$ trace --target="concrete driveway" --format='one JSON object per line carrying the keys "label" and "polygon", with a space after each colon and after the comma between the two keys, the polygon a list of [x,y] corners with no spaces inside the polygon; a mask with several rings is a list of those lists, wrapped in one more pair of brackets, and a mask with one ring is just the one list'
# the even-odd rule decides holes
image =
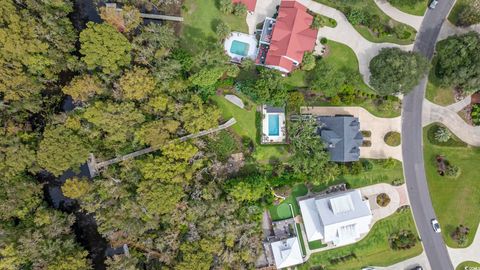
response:
{"label": "concrete driveway", "polygon": [[365,109],[361,107],[325,107],[301,107],[301,114],[324,115],[352,115],[359,118],[361,129],[371,131],[371,137],[363,139],[371,141],[371,147],[360,147],[360,157],[365,158],[380,159],[393,158],[402,161],[402,155],[401,146],[393,147],[386,144],[384,140],[384,136],[391,131],[401,132],[401,117],[391,118],[380,118],[373,115]]}
{"label": "concrete driveway", "polygon": [[[372,185],[364,187],[358,189],[361,193],[361,194],[369,199],[370,206],[372,213],[372,227],[374,223],[395,213],[398,208],[405,205],[409,204],[406,188],[406,185],[396,186],[384,183],[380,183],[378,184]],[[387,206],[383,207],[379,206],[376,202],[376,196],[382,193],[387,194],[390,198],[390,202]]]}
{"label": "concrete driveway", "polygon": [[258,0],[255,9],[256,10],[252,13],[248,12],[246,20],[248,26],[249,32],[251,35],[255,33],[256,28],[257,24],[262,23],[265,19],[267,17],[271,17],[275,14],[277,6],[281,4],[281,0]]}
{"label": "concrete driveway", "polygon": [[423,20],[423,16],[417,16],[406,13],[403,12],[389,4],[390,3],[386,0],[374,0],[377,6],[387,15],[393,19],[399,22],[403,23],[412,27],[416,30],[418,31],[419,30]]}

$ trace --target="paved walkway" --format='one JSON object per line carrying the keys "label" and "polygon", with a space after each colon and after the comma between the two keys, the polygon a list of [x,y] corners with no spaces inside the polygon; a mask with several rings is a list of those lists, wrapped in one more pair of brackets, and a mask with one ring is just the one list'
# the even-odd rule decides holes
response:
{"label": "paved walkway", "polygon": [[254,12],[249,12],[247,15],[246,20],[248,27],[249,34],[254,34],[258,24],[263,22],[264,21],[266,17],[271,17],[275,14],[276,10],[276,6],[280,5],[281,1],[282,0],[258,0]]}
{"label": "paved walkway", "polygon": [[445,39],[450,36],[455,35],[462,34],[466,33],[470,31],[475,31],[479,33],[480,33],[480,24],[473,25],[468,27],[457,27],[451,23],[447,20],[445,20],[440,31],[439,35],[437,40],[439,41]]}
{"label": "paved walkway", "polygon": [[480,146],[480,126],[472,126],[466,123],[457,113],[466,102],[467,101],[461,101],[446,107],[441,106],[424,99],[423,104],[423,113],[422,117],[423,127],[436,122],[444,125],[460,139],[464,142],[472,146]]}
{"label": "paved walkway", "polygon": [[419,265],[425,270],[431,270],[425,251],[424,251],[419,255],[417,256],[403,261],[393,265],[385,267],[379,267],[375,266],[374,268],[377,270],[410,270]]}
{"label": "paved walkway", "polygon": [[417,16],[406,13],[403,12],[389,4],[387,0],[374,0],[377,6],[387,15],[393,19],[399,22],[403,23],[412,27],[416,30],[418,31],[419,30],[423,20],[423,16]]}
{"label": "paved walkway", "polygon": [[371,137],[363,139],[371,141],[371,147],[361,147],[360,154],[361,158],[385,159],[390,157],[402,161],[402,156],[401,145],[394,147],[387,145],[384,140],[384,136],[391,131],[401,132],[401,117],[391,118],[381,118],[374,116],[365,109],[361,107],[301,107],[301,113],[316,115],[327,115],[348,114],[359,118],[361,129],[371,131]]}
{"label": "paved walkway", "polygon": [[366,84],[368,84],[370,75],[369,67],[369,63],[372,58],[377,55],[382,48],[393,47],[397,47],[406,50],[411,50],[414,45],[400,45],[389,43],[374,43],[369,41],[362,37],[348,21],[343,13],[335,9],[313,1],[314,0],[296,0],[314,12],[329,17],[336,20],[337,24],[336,28],[327,27],[323,27],[319,29],[317,42],[319,42],[320,38],[325,37],[331,40],[342,43],[350,47],[356,55],[359,62],[359,70]]}
{"label": "paved walkway", "polygon": [[472,244],[466,248],[453,248],[447,247],[450,258],[452,261],[454,267],[458,266],[461,262],[468,261],[474,261],[480,263],[480,223],[474,239],[474,240]]}
{"label": "paved walkway", "polygon": [[[409,205],[406,189],[406,184],[397,187],[389,184],[381,183],[364,187],[358,189],[361,193],[361,194],[369,199],[371,209],[372,213],[372,222],[371,227],[376,222],[391,215],[395,213],[398,208],[404,205]],[[382,193],[386,193],[390,198],[390,203],[385,207],[379,206],[376,202],[376,196]]]}

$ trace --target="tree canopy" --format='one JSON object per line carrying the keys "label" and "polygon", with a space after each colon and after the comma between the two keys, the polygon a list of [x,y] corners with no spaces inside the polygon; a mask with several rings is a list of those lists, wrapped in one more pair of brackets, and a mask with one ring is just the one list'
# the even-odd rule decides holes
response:
{"label": "tree canopy", "polygon": [[371,74],[370,80],[370,84],[380,95],[399,94],[405,94],[411,91],[420,81],[424,77],[428,67],[428,63],[426,59],[418,53],[412,52],[406,52],[396,48],[384,48],[370,62],[369,66]]}
{"label": "tree canopy", "polygon": [[458,36],[453,36],[439,42],[436,47],[437,53],[435,61],[435,74],[439,79],[443,86],[458,87],[468,92],[478,91],[480,88],[480,54],[478,53],[480,49],[480,34],[474,32],[470,32],[466,34]]}

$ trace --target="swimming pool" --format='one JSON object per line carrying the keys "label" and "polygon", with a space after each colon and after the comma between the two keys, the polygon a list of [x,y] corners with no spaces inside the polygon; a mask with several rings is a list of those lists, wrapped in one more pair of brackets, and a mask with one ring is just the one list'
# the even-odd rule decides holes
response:
{"label": "swimming pool", "polygon": [[278,136],[279,134],[279,125],[280,127],[279,119],[279,115],[277,114],[269,114],[268,117],[268,130],[269,136]]}
{"label": "swimming pool", "polygon": [[231,53],[243,56],[247,56],[249,48],[249,44],[247,43],[236,40],[233,40],[231,46],[230,51]]}

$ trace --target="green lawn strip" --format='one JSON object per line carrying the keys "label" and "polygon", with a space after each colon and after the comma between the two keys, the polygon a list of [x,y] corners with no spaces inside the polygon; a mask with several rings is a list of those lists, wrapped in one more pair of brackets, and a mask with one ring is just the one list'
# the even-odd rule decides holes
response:
{"label": "green lawn strip", "polygon": [[428,5],[429,1],[417,1],[414,5],[410,5],[405,3],[401,3],[405,1],[399,0],[388,0],[389,3],[401,11],[406,13],[418,16],[422,16],[424,15]]}
{"label": "green lawn strip", "polygon": [[217,42],[217,36],[215,32],[216,27],[221,20],[227,23],[233,31],[247,32],[248,30],[247,24],[244,16],[236,16],[232,14],[223,14],[218,8],[215,0],[185,0],[183,6],[183,14],[184,19],[182,33],[183,41],[182,43],[185,48],[194,52],[203,49],[198,44],[204,44],[204,42],[211,43]]}
{"label": "green lawn strip", "polygon": [[[257,139],[256,116],[256,104],[250,101],[249,102],[251,106],[250,110],[240,108],[228,101],[222,96],[214,96],[211,98],[216,104],[222,113],[222,117],[226,120],[233,117],[237,120],[236,124],[232,126],[233,131],[240,136],[246,136],[252,139],[255,145],[255,151],[253,155],[259,162],[265,163],[272,157],[276,157],[283,160],[289,155],[284,145],[259,145]],[[242,97],[243,101],[247,99]]]}
{"label": "green lawn strip", "polygon": [[[300,266],[299,269],[310,269],[315,266],[319,266],[323,265],[327,270],[333,269],[337,270],[356,269],[371,265],[382,266],[388,266],[418,255],[422,253],[422,247],[419,241],[412,249],[400,250],[391,250],[388,239],[390,235],[404,229],[410,230],[417,235],[415,226],[412,215],[410,210],[400,213],[396,213],[388,217],[377,222],[366,237],[359,242],[346,246],[313,254],[306,263]],[[330,260],[336,258],[353,253],[357,257],[331,266]]]}
{"label": "green lawn strip", "polygon": [[445,106],[455,103],[454,96],[454,91],[452,87],[444,87],[440,86],[440,82],[435,73],[435,68],[436,58],[434,58],[432,62],[432,69],[431,69],[428,77],[429,79],[427,86],[426,93],[426,98],[433,103]]}
{"label": "green lawn strip", "polygon": [[272,220],[275,221],[286,219],[292,217],[290,208],[288,204],[292,204],[293,210],[295,215],[300,215],[300,209],[298,204],[296,200],[297,197],[307,195],[308,191],[307,187],[303,184],[298,184],[293,187],[290,196],[286,198],[283,202],[278,205],[273,205],[269,207],[269,210]]}
{"label": "green lawn strip", "polygon": [[[480,211],[480,183],[478,180],[478,162],[480,159],[480,148],[467,147],[464,143],[453,139],[441,145],[434,144],[432,140],[434,132],[429,130],[433,125],[424,128],[424,157],[426,172],[430,193],[435,211],[442,229],[442,233],[447,245],[451,247],[459,247],[457,243],[451,239],[450,235],[458,225],[463,225],[470,228],[467,245],[471,244],[476,232],[480,219],[479,213]],[[452,179],[440,176],[437,172],[435,160],[437,155],[443,155],[450,163],[459,167],[461,171],[461,175],[456,179]]]}
{"label": "green lawn strip", "polygon": [[309,248],[309,249],[314,250],[312,249],[317,249],[322,248],[327,246],[327,245],[322,243],[321,240],[315,240],[317,241],[308,242]]}
{"label": "green lawn strip", "polygon": [[303,237],[302,234],[301,228],[300,224],[295,223],[297,224],[295,224],[297,229],[298,234],[297,236],[300,242],[301,250],[302,248],[302,253],[305,257],[306,253],[306,250]]}
{"label": "green lawn strip", "polygon": [[404,45],[413,43],[415,39],[416,31],[410,26],[403,24],[392,19],[381,10],[374,2],[374,0],[354,1],[321,0],[315,0],[318,2],[329,6],[339,10],[343,12],[346,8],[359,9],[367,9],[373,15],[379,16],[381,22],[385,25],[391,24],[392,25],[404,25],[405,29],[411,33],[410,37],[407,39],[399,39],[393,35],[387,36],[378,37],[367,28],[367,27],[359,25],[354,26],[357,31],[366,39],[372,42],[380,43],[383,42],[389,42]]}
{"label": "green lawn strip", "polygon": [[343,175],[337,178],[335,181],[316,186],[312,188],[312,192],[317,192],[321,191],[325,189],[329,186],[341,183],[347,183],[351,189],[362,187],[379,183],[388,183],[390,184],[394,181],[403,181],[403,169],[401,161],[393,160],[395,165],[391,168],[385,168],[382,164],[383,160],[379,160],[369,159],[373,164],[372,170],[362,173],[358,175]]}
{"label": "green lawn strip", "polygon": [[464,262],[463,262],[456,267],[456,270],[467,270],[480,269],[480,263],[475,262],[471,261],[466,261]]}
{"label": "green lawn strip", "polygon": [[472,1],[470,0],[457,0],[455,3],[455,4],[448,16],[448,19],[452,24],[457,25],[459,19],[459,15],[464,8],[468,8]]}

